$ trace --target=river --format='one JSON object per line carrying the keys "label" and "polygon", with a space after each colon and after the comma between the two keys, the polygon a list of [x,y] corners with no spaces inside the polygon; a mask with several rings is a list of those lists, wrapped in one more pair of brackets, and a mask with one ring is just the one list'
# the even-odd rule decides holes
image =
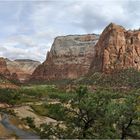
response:
{"label": "river", "polygon": [[10,123],[9,119],[9,115],[8,115],[4,113],[2,113],[2,120],[0,122],[7,130],[7,131],[11,131],[9,132],[13,133],[17,135],[19,139],[40,139],[40,137],[34,133],[32,132],[28,132],[19,128],[14,125]]}

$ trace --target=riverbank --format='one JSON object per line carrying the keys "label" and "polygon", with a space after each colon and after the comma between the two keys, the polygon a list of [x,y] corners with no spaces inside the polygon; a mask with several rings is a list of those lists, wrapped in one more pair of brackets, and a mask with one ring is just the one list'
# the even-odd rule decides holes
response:
{"label": "riverbank", "polygon": [[[14,116],[9,115],[4,113],[1,113],[0,116],[1,116],[0,127],[0,138],[5,139],[40,139],[40,137],[35,134],[36,133],[30,132],[27,130],[25,130],[22,128],[17,127],[17,125],[11,122],[13,120]],[[12,116],[13,118],[11,118]]]}

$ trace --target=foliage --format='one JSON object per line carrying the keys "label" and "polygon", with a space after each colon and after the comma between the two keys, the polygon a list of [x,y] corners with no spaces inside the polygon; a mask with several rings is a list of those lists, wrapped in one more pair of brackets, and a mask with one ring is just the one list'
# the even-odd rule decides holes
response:
{"label": "foliage", "polygon": [[47,116],[48,112],[47,107],[46,109],[45,104],[40,104],[42,105],[31,105],[31,107],[35,112],[36,113],[39,115],[43,116]]}
{"label": "foliage", "polygon": [[109,74],[98,73],[98,72],[95,73],[91,76],[84,77],[79,79],[80,80],[75,81],[75,83],[85,84],[89,85],[90,84],[98,85],[104,87],[124,87],[122,86],[126,87],[137,88],[140,86],[140,72],[134,69],[130,68],[131,69],[123,69],[119,71],[114,71],[113,73]]}
{"label": "foliage", "polygon": [[0,101],[1,103],[5,103],[13,105],[17,103],[20,99],[20,96],[17,92],[17,90],[11,89],[0,89]]}
{"label": "foliage", "polygon": [[20,94],[21,98],[21,103],[30,102],[37,102],[39,100],[46,100],[48,98],[48,94],[49,92],[53,92],[56,91],[56,87],[54,85],[48,86],[50,85],[34,85],[30,86],[24,86],[19,89],[18,92]]}
{"label": "foliage", "polygon": [[[34,124],[34,119],[29,117],[25,119],[29,126],[40,133],[41,138],[49,138],[54,139],[58,138],[63,139],[98,139],[102,138],[107,139],[140,139],[140,88],[139,90],[140,82],[140,73],[135,70],[131,69],[123,70],[110,74],[112,75],[98,73],[94,73],[91,77],[81,79],[76,83],[89,84],[97,86],[97,89],[93,93],[89,92],[86,87],[82,86],[76,89],[75,93],[66,93],[60,90],[54,85],[37,85],[25,86],[18,90],[4,89],[0,89],[0,102],[5,103],[12,104],[16,104],[28,102],[35,102],[42,101],[42,104],[31,105],[32,108],[38,115],[50,117],[58,121],[56,124],[42,124],[40,128],[36,128]],[[58,101],[58,103],[54,104],[49,103],[46,101]],[[122,87],[127,87],[126,90],[120,88]]]}
{"label": "foliage", "polygon": [[50,99],[57,99],[61,101],[62,102],[68,101],[73,98],[74,98],[75,94],[76,93],[67,93],[63,92],[59,91],[61,92],[57,91],[59,92],[49,92],[48,95]]}
{"label": "foliage", "polygon": [[41,126],[40,134],[42,138],[47,138],[74,139],[81,139],[85,138],[87,139],[100,138],[104,138],[108,139],[109,138],[115,139],[122,138],[120,139],[129,138],[140,138],[140,111],[139,106],[140,108],[140,103],[139,99],[140,99],[139,93],[137,94],[132,94],[124,95],[124,97],[122,97],[112,96],[108,91],[102,90],[96,91],[96,93],[89,93],[86,88],[87,87],[80,87],[80,88],[76,90],[76,97],[72,99],[70,103],[70,107],[66,109],[66,114],[65,119],[64,121],[60,123],[59,121],[57,125],[49,125],[45,124]]}
{"label": "foliage", "polygon": [[34,129],[35,128],[34,119],[30,117],[27,117],[23,119],[23,120],[27,121],[26,122],[29,126],[29,127]]}
{"label": "foliage", "polygon": [[31,80],[30,83],[31,85],[31,83],[35,85],[41,85],[39,84],[48,85],[64,85],[62,86],[70,84],[73,80],[67,79],[62,79],[60,80],[54,80],[49,81],[47,80],[48,81],[44,80],[39,81],[41,80],[35,81],[37,80]]}
{"label": "foliage", "polygon": [[38,114],[40,115],[49,117],[59,121],[60,119],[61,121],[65,119],[65,114],[66,116],[65,112],[65,108],[59,103],[55,104],[50,104],[36,105],[31,105],[32,109]]}
{"label": "foliage", "polygon": [[21,96],[22,96],[21,101],[22,102],[34,102],[39,100],[37,99],[42,100],[46,100],[50,99],[61,100],[62,102],[67,100],[67,101],[71,99],[74,95],[73,93],[70,94],[63,92],[55,86],[53,85],[31,85],[33,86],[25,87],[27,86],[21,87],[22,88],[18,91]]}
{"label": "foliage", "polygon": [[135,95],[129,95],[125,97],[123,101],[119,102],[118,101],[112,102],[109,106],[107,114],[108,117],[109,115],[109,122],[116,124],[116,129],[117,129],[121,139],[131,138],[135,138],[136,139],[140,138],[140,110],[137,109],[140,107],[140,99],[138,94],[133,94]]}

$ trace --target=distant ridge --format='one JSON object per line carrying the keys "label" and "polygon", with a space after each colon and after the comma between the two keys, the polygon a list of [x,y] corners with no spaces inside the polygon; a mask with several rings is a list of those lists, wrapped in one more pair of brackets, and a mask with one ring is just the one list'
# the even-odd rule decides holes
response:
{"label": "distant ridge", "polygon": [[28,62],[36,62],[41,63],[39,61],[30,59],[16,59],[13,61],[17,61],[21,62],[19,61]]}
{"label": "distant ridge", "polygon": [[29,79],[30,76],[36,67],[41,64],[39,61],[37,61],[29,59],[17,59],[13,61],[12,61],[8,59],[6,59],[7,67],[11,74],[12,73],[16,73],[18,77],[21,82],[24,82]]}

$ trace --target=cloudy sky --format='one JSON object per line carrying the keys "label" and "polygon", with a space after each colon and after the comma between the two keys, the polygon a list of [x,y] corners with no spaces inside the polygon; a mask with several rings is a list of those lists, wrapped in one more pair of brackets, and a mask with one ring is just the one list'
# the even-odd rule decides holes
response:
{"label": "cloudy sky", "polygon": [[118,24],[122,25],[128,29],[136,29],[140,27],[140,0],[79,0],[24,0],[8,1],[0,0],[0,56],[6,57],[11,59],[15,59],[24,58],[38,60],[42,62],[46,57],[46,53],[50,48],[53,41],[56,36],[72,34],[100,33],[110,22],[114,22]]}

